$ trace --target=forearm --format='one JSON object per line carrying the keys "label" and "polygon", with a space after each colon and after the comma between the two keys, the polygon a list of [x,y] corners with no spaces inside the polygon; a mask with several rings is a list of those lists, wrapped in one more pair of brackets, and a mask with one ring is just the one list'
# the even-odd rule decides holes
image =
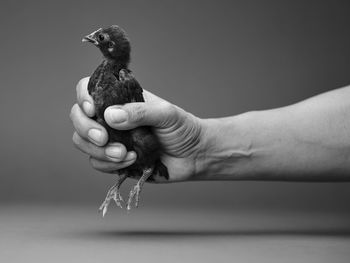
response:
{"label": "forearm", "polygon": [[211,119],[203,120],[203,135],[205,148],[199,155],[200,170],[196,178],[200,180],[257,180],[324,181],[350,180],[350,88],[345,88],[326,93],[291,106],[265,111],[250,112],[232,117],[217,119]]}

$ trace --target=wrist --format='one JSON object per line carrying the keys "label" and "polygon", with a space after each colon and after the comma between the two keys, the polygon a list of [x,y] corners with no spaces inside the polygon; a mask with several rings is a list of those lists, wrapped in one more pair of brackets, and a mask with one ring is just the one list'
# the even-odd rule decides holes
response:
{"label": "wrist", "polygon": [[255,114],[250,112],[231,117],[211,119],[201,119],[202,131],[202,142],[197,161],[197,173],[195,177],[196,180],[237,180],[248,179],[252,174],[253,165],[256,155],[255,153],[253,136],[250,124],[253,120]]}

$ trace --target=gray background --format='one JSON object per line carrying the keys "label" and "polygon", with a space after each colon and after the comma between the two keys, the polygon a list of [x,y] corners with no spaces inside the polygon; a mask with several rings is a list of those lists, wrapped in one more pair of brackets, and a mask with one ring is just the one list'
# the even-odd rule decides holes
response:
{"label": "gray background", "polygon": [[[288,105],[309,97],[350,83],[350,6],[349,1],[252,1],[6,1],[0,1],[0,77],[1,83],[0,106],[1,126],[0,175],[0,262],[179,262],[223,262],[350,262],[350,183],[218,182],[197,182],[160,185],[146,185],[142,194],[141,207],[129,214],[113,207],[103,220],[96,210],[115,177],[97,172],[90,167],[86,156],[76,150],[71,141],[73,129],[68,116],[75,99],[75,86],[79,79],[90,74],[100,62],[101,56],[95,47],[81,44],[81,37],[102,26],[118,24],[128,32],[133,46],[131,67],[143,87],[203,118],[227,116],[253,110],[262,110]],[[123,189],[125,195],[130,188],[131,181]]]}
{"label": "gray background", "polygon": [[[1,123],[1,168],[0,201],[7,202],[84,203],[98,205],[103,198],[107,188],[113,181],[113,176],[94,171],[88,164],[87,157],[76,150],[71,141],[73,129],[68,116],[75,99],[75,85],[79,79],[90,74],[100,62],[102,56],[94,47],[81,44],[81,37],[102,26],[117,24],[123,27],[128,33],[132,42],[132,69],[143,87],[201,117],[215,117],[233,115],[247,111],[273,108],[293,103],[322,92],[350,84],[350,15],[350,6],[347,1],[92,1],[2,1],[0,11],[1,38],[0,45],[1,90],[0,105]],[[334,183],[222,182],[198,182],[166,185],[147,185],[143,191],[142,206],[226,207],[230,209],[247,208],[273,208],[291,210],[349,211],[350,185],[346,183]],[[124,190],[129,190],[130,182]]]}

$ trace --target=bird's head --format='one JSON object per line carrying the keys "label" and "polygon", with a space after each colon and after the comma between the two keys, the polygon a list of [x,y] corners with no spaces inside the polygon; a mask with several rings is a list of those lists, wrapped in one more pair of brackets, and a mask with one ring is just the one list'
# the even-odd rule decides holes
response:
{"label": "bird's head", "polygon": [[105,58],[111,61],[127,65],[130,60],[130,51],[131,49],[129,40],[125,33],[123,29],[115,25],[113,25],[106,28],[101,28],[84,37],[82,40],[84,42],[88,42],[92,43],[100,49]]}

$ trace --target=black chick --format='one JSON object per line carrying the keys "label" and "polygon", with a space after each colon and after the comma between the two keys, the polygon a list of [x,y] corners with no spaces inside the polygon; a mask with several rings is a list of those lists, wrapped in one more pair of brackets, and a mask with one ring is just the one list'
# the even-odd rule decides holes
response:
{"label": "black chick", "polygon": [[122,207],[121,202],[123,201],[119,190],[120,186],[127,177],[137,177],[141,176],[137,183],[130,192],[127,204],[127,209],[130,210],[133,199],[135,198],[135,207],[138,207],[139,195],[146,180],[152,180],[156,176],[160,176],[168,179],[169,175],[166,167],[160,160],[161,145],[150,127],[145,126],[126,131],[116,130],[109,127],[104,120],[104,112],[107,107],[117,104],[123,104],[131,102],[144,102],[143,91],[140,85],[134,77],[128,67],[130,60],[130,43],[125,33],[120,27],[114,25],[103,29],[98,29],[89,35],[84,37],[82,41],[92,43],[99,48],[103,55],[104,59],[91,76],[88,86],[88,91],[94,100],[96,111],[95,120],[105,127],[109,136],[109,142],[119,142],[125,145],[128,151],[135,151],[137,154],[137,159],[134,164],[117,172],[119,177],[116,183],[110,188],[104,201],[99,209],[104,215],[107,211],[109,203],[113,199],[119,207]]}

